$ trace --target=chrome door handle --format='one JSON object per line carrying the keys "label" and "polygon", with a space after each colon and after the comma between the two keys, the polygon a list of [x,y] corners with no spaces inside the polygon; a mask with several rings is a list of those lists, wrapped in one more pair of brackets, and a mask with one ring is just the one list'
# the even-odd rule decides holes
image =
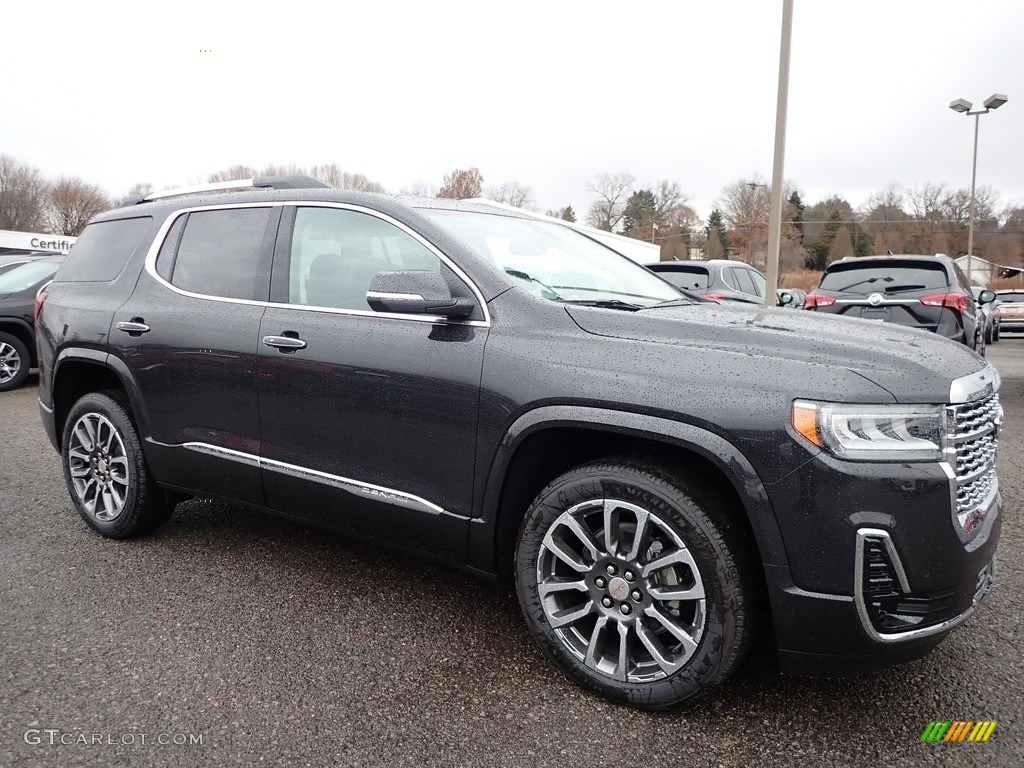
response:
{"label": "chrome door handle", "polygon": [[128,321],[124,321],[116,323],[116,328],[120,331],[132,334],[140,334],[148,332],[151,330],[150,326],[142,322]]}
{"label": "chrome door handle", "polygon": [[307,345],[305,341],[297,338],[285,336],[275,336],[269,335],[263,337],[263,343],[268,346],[277,348],[283,351],[289,352],[306,348]]}

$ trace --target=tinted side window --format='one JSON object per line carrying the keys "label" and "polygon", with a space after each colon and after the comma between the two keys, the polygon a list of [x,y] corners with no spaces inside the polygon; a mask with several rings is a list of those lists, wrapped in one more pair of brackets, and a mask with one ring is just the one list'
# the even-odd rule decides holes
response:
{"label": "tinted side window", "polygon": [[272,212],[272,208],[242,208],[221,210],[199,211],[189,214],[173,264],[170,281],[181,289],[204,295],[255,300],[267,300],[269,289],[269,260],[264,258],[264,240]]}
{"label": "tinted side window", "polygon": [[364,297],[373,276],[379,271],[410,270],[440,271],[440,261],[436,255],[409,234],[390,223],[369,214],[341,209],[313,207],[297,208],[291,248],[288,303],[292,304],[371,311]]}
{"label": "tinted side window", "polygon": [[174,263],[174,259],[184,226],[188,217],[187,214],[178,217],[168,232],[162,245],[156,261],[156,272],[166,280],[170,281]]}
{"label": "tinted side window", "polygon": [[145,217],[99,222],[88,225],[71,249],[56,278],[59,281],[110,281],[117,277],[140,242],[152,223],[152,217]]}
{"label": "tinted side window", "polygon": [[968,294],[973,296],[970,284],[965,274],[959,266],[958,264],[953,264],[953,270],[960,285]]}
{"label": "tinted side window", "polygon": [[730,288],[737,291],[741,290],[733,268],[726,268],[721,270],[721,276],[724,283]]}
{"label": "tinted side window", "polygon": [[758,295],[750,270],[739,268],[732,269],[735,282],[738,288],[738,290],[746,294],[755,296]]}

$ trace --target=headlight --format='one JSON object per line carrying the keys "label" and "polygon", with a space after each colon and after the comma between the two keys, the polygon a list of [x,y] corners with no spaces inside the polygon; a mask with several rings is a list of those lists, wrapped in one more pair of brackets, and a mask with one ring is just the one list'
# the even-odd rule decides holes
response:
{"label": "headlight", "polygon": [[809,441],[842,459],[876,461],[937,461],[942,459],[946,435],[945,411],[941,406],[893,405],[859,405],[794,401],[792,413],[792,424],[795,430]]}

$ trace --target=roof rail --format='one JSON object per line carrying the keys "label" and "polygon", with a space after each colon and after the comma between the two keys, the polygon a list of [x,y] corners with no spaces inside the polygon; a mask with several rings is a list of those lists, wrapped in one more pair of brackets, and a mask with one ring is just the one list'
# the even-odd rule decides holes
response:
{"label": "roof rail", "polygon": [[173,197],[211,192],[251,188],[290,189],[327,188],[331,186],[314,178],[303,175],[283,175],[279,176],[270,176],[241,180],[236,180],[170,189],[151,193],[135,202],[137,204]]}

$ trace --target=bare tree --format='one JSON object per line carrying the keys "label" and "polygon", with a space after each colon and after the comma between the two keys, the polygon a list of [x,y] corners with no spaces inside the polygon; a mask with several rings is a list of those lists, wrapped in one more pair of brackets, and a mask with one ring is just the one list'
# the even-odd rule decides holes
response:
{"label": "bare tree", "polygon": [[603,174],[599,175],[587,185],[587,190],[595,195],[597,199],[593,203],[587,215],[587,222],[596,228],[608,231],[614,231],[622,221],[626,211],[626,205],[635,183],[635,177],[628,173],[620,173],[615,175]]}
{"label": "bare tree", "polygon": [[45,222],[45,213],[49,185],[40,175],[39,171],[7,155],[0,155],[0,229],[29,231],[41,230]]}
{"label": "bare tree", "polygon": [[854,248],[850,231],[845,225],[842,225],[836,230],[834,238],[829,247],[828,260],[831,262],[854,255]]}
{"label": "bare tree", "polygon": [[421,181],[417,181],[410,185],[402,188],[399,192],[400,195],[419,197],[437,197],[437,188]]}
{"label": "bare tree", "polygon": [[520,208],[532,210],[535,204],[532,191],[530,188],[517,182],[506,182],[497,187],[491,187],[486,190],[485,195],[494,201]]}
{"label": "bare tree", "polygon": [[353,173],[342,169],[335,163],[313,166],[308,173],[310,176],[340,189],[379,193],[387,192],[385,187],[377,182],[371,180],[361,173]]}
{"label": "bare tree", "polygon": [[717,229],[711,228],[707,235],[707,240],[704,249],[705,258],[710,259],[722,259],[725,255],[725,251],[721,241],[719,233]]}
{"label": "bare tree", "polygon": [[93,216],[111,207],[111,202],[105,193],[96,185],[87,183],[77,177],[61,177],[52,185],[46,210],[46,220],[51,233],[69,236],[78,236]]}
{"label": "bare tree", "polygon": [[254,178],[261,175],[255,167],[246,165],[237,164],[226,169],[209,175],[206,180],[209,183],[216,183]]}
{"label": "bare tree", "polygon": [[456,169],[444,177],[444,182],[436,196],[440,198],[463,199],[481,197],[483,178],[477,168],[472,167],[464,170]]}
{"label": "bare tree", "polygon": [[133,203],[149,194],[152,190],[152,184],[148,182],[137,182],[123,195],[112,204],[116,207],[132,204]]}

